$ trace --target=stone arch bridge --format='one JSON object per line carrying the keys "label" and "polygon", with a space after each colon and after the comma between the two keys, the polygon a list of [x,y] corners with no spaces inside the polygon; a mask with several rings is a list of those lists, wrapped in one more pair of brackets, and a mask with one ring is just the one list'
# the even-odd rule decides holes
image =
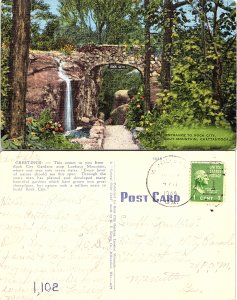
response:
{"label": "stone arch bridge", "polygon": [[[108,65],[125,65],[133,67],[140,71],[141,75],[144,76],[144,58],[140,53],[140,49],[134,46],[132,50],[128,50],[126,46],[108,45],[102,45],[98,46],[92,45],[88,45],[77,49],[69,56],[65,56],[58,52],[30,53],[30,62],[28,74],[28,86],[27,101],[29,107],[37,93],[34,93],[41,80],[44,93],[40,99],[41,102],[45,100],[45,106],[51,106],[50,108],[63,119],[63,96],[65,88],[65,83],[58,76],[58,59],[64,62],[64,69],[65,73],[72,81],[74,104],[73,114],[76,121],[83,117],[96,117],[98,113],[98,96],[100,91],[102,75],[102,67]],[[151,58],[151,71],[150,75],[151,81],[151,100],[155,102],[159,88],[157,79],[161,66],[159,59],[153,55]]]}

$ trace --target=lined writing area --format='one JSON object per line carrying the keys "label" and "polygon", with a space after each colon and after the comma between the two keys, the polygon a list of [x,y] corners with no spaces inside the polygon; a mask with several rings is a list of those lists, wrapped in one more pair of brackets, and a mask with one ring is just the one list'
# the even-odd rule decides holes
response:
{"label": "lined writing area", "polygon": [[[113,165],[108,161],[103,162],[78,159],[65,161],[53,160],[46,155],[42,154],[38,157],[33,155],[30,159],[2,159],[1,164],[5,171],[5,176],[1,171],[1,183],[6,183],[1,186],[2,193],[0,199],[0,230],[1,234],[0,243],[1,247],[0,264],[1,274],[5,274],[0,279],[0,299],[10,299],[25,300],[37,298],[45,299],[49,297],[55,299],[78,299],[78,295],[81,299],[103,299],[104,291],[110,289],[110,236],[112,232],[110,226],[110,190],[114,187],[110,183],[113,179],[111,170]],[[37,189],[28,191],[24,188],[20,190],[15,190],[14,176],[19,176],[20,180],[28,180],[25,176],[34,177],[36,172],[42,172],[47,174],[41,175],[45,180],[44,186],[49,183],[50,179],[45,177],[50,173],[62,177],[59,173],[69,177],[75,181],[74,177],[82,176],[86,186],[77,188],[76,184],[54,188],[49,186],[43,190]],[[40,185],[36,178],[35,186]],[[90,181],[97,183],[93,187]]]}
{"label": "lined writing area", "polygon": [[[234,188],[231,184],[234,174],[233,156],[231,151],[227,160],[225,153],[211,154],[206,153],[200,154],[195,153],[195,160],[219,160],[224,163],[226,171],[223,203],[196,203],[190,201],[179,207],[165,207],[156,202],[148,195],[147,201],[120,201],[121,191],[130,195],[143,195],[148,194],[146,183],[146,176],[152,161],[151,153],[143,153],[138,165],[135,155],[126,152],[126,156],[101,154],[97,157],[106,167],[106,185],[98,187],[49,189],[45,191],[13,191],[12,170],[16,160],[12,153],[1,155],[0,172],[1,193],[0,200],[0,275],[0,299],[60,299],[106,300],[135,299],[143,299],[149,295],[160,295],[163,299],[194,300],[217,299],[215,300],[234,299],[234,281],[235,239],[234,235],[235,221],[233,194]],[[40,153],[39,157],[33,155],[30,159],[21,157],[22,161],[41,161],[43,166],[47,161],[59,161],[58,154]],[[88,156],[77,157],[71,154],[70,161],[81,162],[89,162]],[[188,164],[192,159],[192,154],[185,153],[184,156]],[[181,184],[190,184],[190,178]]]}

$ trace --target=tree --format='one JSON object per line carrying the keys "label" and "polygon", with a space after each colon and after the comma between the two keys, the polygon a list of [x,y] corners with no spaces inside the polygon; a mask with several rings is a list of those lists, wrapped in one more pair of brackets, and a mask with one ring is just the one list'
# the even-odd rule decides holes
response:
{"label": "tree", "polygon": [[[45,50],[49,50],[52,43],[52,48],[54,48],[54,30],[55,32],[57,25],[58,27],[58,18],[50,12],[50,8],[49,4],[45,4],[43,0],[32,0],[31,17],[31,43],[30,47],[34,49]],[[42,25],[45,24],[44,26]]]}
{"label": "tree", "polygon": [[144,86],[145,106],[145,111],[149,111],[151,108],[150,89],[150,70],[151,50],[151,46],[150,29],[151,25],[150,23],[149,10],[150,0],[144,0],[144,5],[145,17],[144,15],[145,21],[145,59],[144,78]]}
{"label": "tree", "polygon": [[219,103],[222,108],[224,106],[224,102],[221,85],[222,85],[223,67],[223,59],[225,59],[228,51],[231,46],[235,41],[235,37],[232,32],[236,29],[235,24],[235,9],[233,4],[228,6],[223,3],[226,1],[218,0],[206,1],[206,7],[203,11],[204,27],[205,25],[208,37],[207,41],[209,48],[209,56],[212,55],[213,68],[212,75],[212,82],[213,96]]}
{"label": "tree", "polygon": [[[59,27],[54,23],[58,23],[57,16],[53,15],[49,10],[50,6],[47,4],[45,4],[43,0],[32,0],[31,11],[31,48],[43,50],[45,44],[47,46],[49,39],[54,40],[52,33],[48,37],[48,27],[50,27],[52,32],[52,27]],[[3,0],[2,7],[1,15],[2,35],[2,41],[5,45],[9,44],[12,28],[12,1],[7,0]],[[45,43],[45,37],[48,41]],[[42,25],[45,24],[45,26]]]}
{"label": "tree", "polygon": [[1,47],[1,109],[2,111],[6,111],[7,105],[7,98],[9,86],[8,84],[9,64],[9,47],[11,30],[12,26],[11,9],[11,5],[12,5],[11,1],[5,0],[2,1],[1,20],[1,42],[2,40]]}
{"label": "tree", "polygon": [[213,98],[218,101],[221,108],[224,109],[227,101],[230,95],[226,97],[223,87],[223,82],[226,78],[226,73],[231,73],[226,69],[233,69],[233,65],[235,58],[233,55],[235,39],[235,32],[236,28],[235,19],[235,3],[228,3],[224,0],[203,0],[194,2],[193,9],[199,15],[202,31],[202,39],[203,57],[212,70],[212,73],[210,77],[213,94]]}
{"label": "tree", "polygon": [[[90,42],[98,44],[118,44],[124,42],[133,30],[137,32],[138,26],[139,28],[138,16],[134,17],[134,7],[137,5],[131,1],[123,0],[118,1],[116,0],[65,0],[60,0],[60,5],[59,9],[62,19],[62,25],[68,24],[69,32],[75,26],[78,30],[77,35],[73,38],[79,40],[80,44],[83,43],[85,35],[89,34],[91,38]],[[81,40],[80,37],[83,37]]]}
{"label": "tree", "polygon": [[[30,17],[31,25],[31,47],[35,49],[46,50],[53,48],[55,49],[55,45],[53,31],[57,26],[55,18],[56,17],[49,12],[49,5],[45,4],[42,0],[32,0],[31,11],[31,19]],[[10,41],[12,41],[13,35],[16,36],[16,30],[12,28],[13,26],[13,2],[10,0],[2,0],[1,22],[2,28],[2,36],[1,57],[2,61],[1,86],[1,109],[8,114],[7,112],[10,108],[9,99],[10,101],[9,88],[9,64],[12,63],[12,57],[9,61],[9,55]],[[42,28],[42,21],[47,22],[43,30]]]}
{"label": "tree", "polygon": [[12,24],[11,11],[11,5],[12,5],[11,1],[7,0],[3,0],[2,2],[1,17],[1,34],[2,44],[8,45],[10,41],[10,37]]}
{"label": "tree", "polygon": [[161,78],[162,88],[165,89],[170,89],[171,81],[171,63],[172,49],[173,41],[172,37],[174,24],[174,20],[176,12],[177,9],[192,2],[192,0],[188,1],[188,0],[186,2],[186,0],[174,3],[174,1],[172,0],[164,0],[163,3],[163,47],[161,63]]}
{"label": "tree", "polygon": [[173,29],[172,38],[172,54],[170,59],[171,75],[171,81],[168,94],[164,94],[163,102],[173,102],[178,103],[182,108],[187,104],[186,111],[187,115],[191,118],[192,122],[196,119],[200,121],[205,125],[215,125],[224,124],[223,117],[228,121],[233,129],[235,128],[235,87],[236,83],[235,76],[235,39],[234,6],[230,5],[227,7],[223,5],[224,1],[207,0],[202,2],[196,1],[189,6],[194,18],[188,17],[192,20],[188,22],[184,18],[182,23],[176,14],[176,23]]}
{"label": "tree", "polygon": [[9,98],[9,105],[8,126],[10,138],[23,137],[23,143],[25,140],[26,114],[26,105],[25,101],[26,93],[26,86],[28,63],[29,56],[30,34],[30,24],[31,0],[14,0],[12,8],[13,20],[11,41],[10,50],[10,68],[9,81],[10,85]]}

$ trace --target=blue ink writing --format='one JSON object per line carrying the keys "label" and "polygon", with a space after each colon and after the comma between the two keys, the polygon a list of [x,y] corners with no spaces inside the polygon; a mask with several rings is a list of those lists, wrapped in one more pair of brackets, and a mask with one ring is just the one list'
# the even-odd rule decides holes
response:
{"label": "blue ink writing", "polygon": [[124,202],[125,200],[129,202],[147,202],[148,195],[130,195],[126,192],[121,192],[121,202]]}
{"label": "blue ink writing", "polygon": [[[171,203],[176,204],[180,202],[180,196],[175,193],[177,192],[165,192],[162,194],[161,194],[158,192],[154,192],[151,194],[153,201],[153,202],[166,203]],[[127,203],[133,202],[131,203],[138,202],[148,202],[148,195],[131,195],[127,192],[121,192],[120,194],[120,198],[121,202],[129,202]]]}
{"label": "blue ink writing", "polygon": [[159,197],[159,192],[153,192],[152,197],[154,202],[158,202],[171,203],[178,203],[180,200],[180,196],[176,194],[172,195],[173,194],[168,194],[160,195]]}

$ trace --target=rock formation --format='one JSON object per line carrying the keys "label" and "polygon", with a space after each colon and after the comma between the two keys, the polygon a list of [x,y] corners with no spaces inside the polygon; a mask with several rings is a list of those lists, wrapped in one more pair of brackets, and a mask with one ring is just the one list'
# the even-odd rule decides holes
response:
{"label": "rock formation", "polygon": [[130,98],[128,94],[128,90],[119,90],[115,92],[114,97],[114,102],[113,109],[115,109],[120,106],[126,104],[130,101]]}
{"label": "rock formation", "polygon": [[123,104],[125,105],[121,105],[112,111],[110,116],[111,124],[114,125],[123,125],[125,123],[126,119],[126,115],[129,107],[128,104]]}
{"label": "rock formation", "polygon": [[[89,45],[80,48],[73,52],[70,56],[66,56],[58,52],[32,52],[30,55],[30,61],[28,73],[27,109],[27,110],[37,116],[45,108],[51,109],[56,119],[63,122],[64,114],[64,103],[66,84],[58,75],[58,70],[59,64],[57,60],[63,60],[65,72],[72,82],[73,98],[74,102],[73,109],[74,118],[76,125],[79,124],[81,118],[84,117],[90,118],[98,116],[98,101],[101,83],[101,71],[103,66],[108,65],[128,65],[133,67],[140,71],[143,76],[144,72],[144,59],[139,53],[139,49],[136,48],[132,51],[127,51],[126,46],[110,46],[106,45],[96,46]],[[157,85],[157,75],[160,71],[160,62],[157,57],[152,56],[151,65],[151,80],[154,91],[151,93],[154,101],[157,99],[156,94],[158,90]],[[154,88],[156,85],[156,91]]]}
{"label": "rock formation", "polygon": [[60,120],[63,118],[64,102],[64,95],[66,86],[63,80],[58,77],[58,65],[52,56],[44,54],[37,54],[36,55],[32,54],[30,56],[30,63],[28,72],[27,85],[27,94],[26,98],[27,106],[27,111],[33,113],[33,115],[39,116],[40,112],[45,108],[50,108],[55,116],[58,116]]}

